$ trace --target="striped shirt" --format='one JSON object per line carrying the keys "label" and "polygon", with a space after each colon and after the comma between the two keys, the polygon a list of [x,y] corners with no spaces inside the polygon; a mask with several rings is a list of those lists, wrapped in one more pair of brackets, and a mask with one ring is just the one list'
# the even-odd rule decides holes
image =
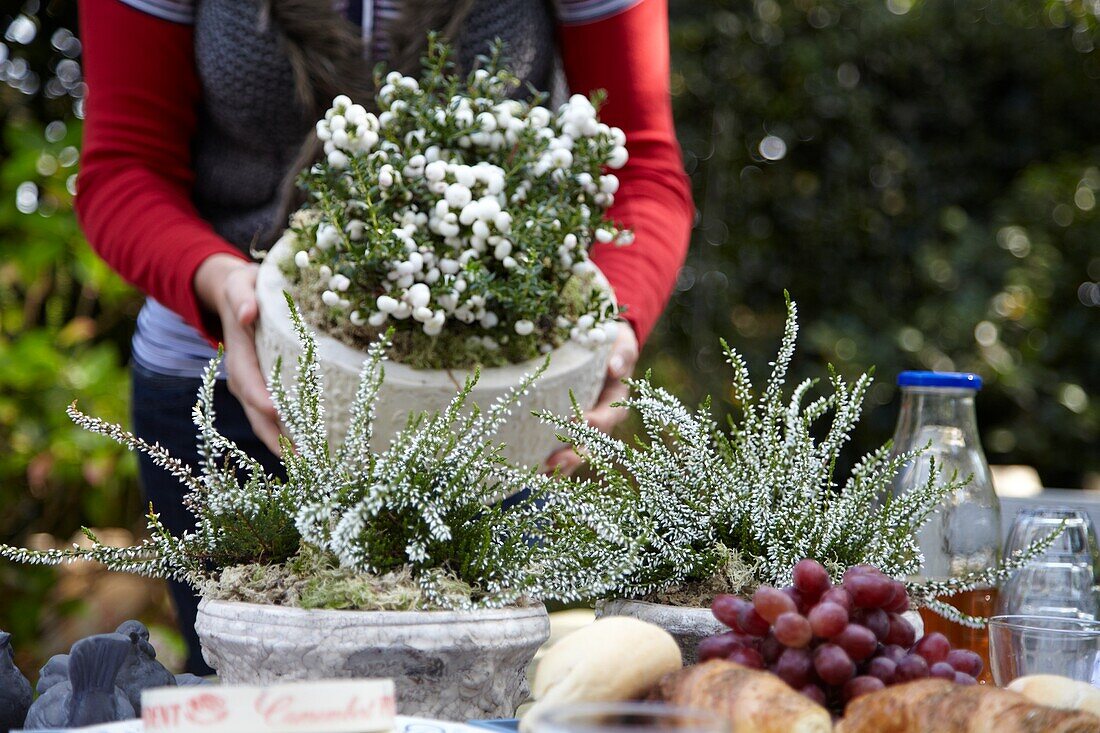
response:
{"label": "striped shirt", "polygon": [[[138,316],[132,344],[132,354],[135,362],[155,373],[187,378],[198,377],[216,353],[202,335],[175,312],[150,296]],[[362,26],[364,40],[370,49],[373,62],[385,61],[389,54],[387,29],[399,20],[402,10],[402,0],[332,0],[339,11]],[[558,23],[573,25],[590,23],[613,16],[637,4],[641,0],[553,0]],[[194,22],[195,0],[120,0],[125,4],[155,17],[175,23],[190,24]],[[219,376],[224,378],[224,362]]]}

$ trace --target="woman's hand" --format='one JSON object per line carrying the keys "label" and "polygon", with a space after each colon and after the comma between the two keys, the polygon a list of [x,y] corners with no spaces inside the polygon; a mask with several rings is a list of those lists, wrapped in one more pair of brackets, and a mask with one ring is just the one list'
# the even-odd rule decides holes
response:
{"label": "woman's hand", "polygon": [[[628,411],[621,407],[615,407],[611,405],[624,399],[629,395],[628,387],[621,381],[631,375],[639,357],[639,346],[634,330],[629,324],[619,323],[616,332],[616,339],[611,348],[608,360],[608,369],[603,389],[594,407],[585,413],[586,421],[591,425],[608,433],[626,417]],[[563,448],[550,456],[546,463],[547,471],[558,469],[568,475],[580,466],[583,460],[573,448]]]}
{"label": "woman's hand", "polygon": [[196,272],[194,280],[195,291],[207,309],[217,314],[220,320],[224,346],[228,388],[241,404],[257,437],[277,456],[280,452],[279,437],[282,433],[276,410],[268,392],[265,378],[260,369],[256,352],[254,338],[258,307],[255,292],[258,265],[230,255],[216,254],[204,260]]}

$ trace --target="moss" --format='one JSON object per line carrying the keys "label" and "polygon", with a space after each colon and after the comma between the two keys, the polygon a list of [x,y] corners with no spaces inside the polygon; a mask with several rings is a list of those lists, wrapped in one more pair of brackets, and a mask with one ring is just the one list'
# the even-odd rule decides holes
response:
{"label": "moss", "polygon": [[718,549],[719,555],[714,572],[705,578],[690,581],[650,595],[642,599],[651,602],[686,607],[709,607],[717,595],[724,594],[747,595],[753,593],[759,584],[756,579],[756,564],[746,562],[740,553],[720,545]]}
{"label": "moss", "polygon": [[[406,567],[380,576],[354,572],[340,567],[330,559],[304,545],[300,554],[283,564],[234,566],[223,570],[217,580],[204,589],[204,596],[213,599],[317,609],[384,611],[438,610],[438,606],[430,605],[410,569]],[[474,596],[475,589],[459,580],[447,577],[439,582],[441,594],[448,598],[468,599]]]}

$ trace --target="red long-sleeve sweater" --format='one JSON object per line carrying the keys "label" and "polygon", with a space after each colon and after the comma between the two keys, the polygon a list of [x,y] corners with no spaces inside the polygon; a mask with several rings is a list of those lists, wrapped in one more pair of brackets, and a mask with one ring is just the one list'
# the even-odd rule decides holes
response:
{"label": "red long-sleeve sweater", "polygon": [[[153,17],[114,0],[82,0],[80,10],[85,76],[88,87],[84,147],[75,208],[91,245],[108,264],[139,289],[158,300],[210,337],[193,285],[195,271],[206,258],[218,252],[246,258],[237,248],[220,238],[194,208],[190,196],[194,175],[189,147],[195,133],[201,90],[194,59],[192,27]],[[622,182],[609,216],[635,231],[635,242],[627,247],[597,246],[592,257],[609,279],[641,343],[645,340],[665,305],[686,252],[693,209],[673,127],[670,105],[667,0],[642,0],[625,11],[591,23],[559,26],[559,39],[570,90],[584,94],[603,88],[608,96],[600,119],[625,131],[630,161],[617,174]]]}

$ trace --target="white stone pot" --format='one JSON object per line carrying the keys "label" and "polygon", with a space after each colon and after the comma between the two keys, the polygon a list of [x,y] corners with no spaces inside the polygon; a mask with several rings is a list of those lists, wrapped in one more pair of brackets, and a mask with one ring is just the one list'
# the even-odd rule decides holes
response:
{"label": "white stone pot", "polygon": [[472,719],[512,717],[528,693],[526,670],[538,649],[549,637],[549,620],[544,606],[455,612],[383,612],[308,610],[271,605],[205,600],[199,604],[196,626],[206,661],[217,670],[221,682],[259,685],[287,681],[344,678],[393,678],[400,714],[461,721]]}
{"label": "white stone pot", "polygon": [[[544,424],[530,412],[545,409],[561,415],[571,413],[570,389],[584,408],[594,405],[604,382],[610,343],[594,349],[568,342],[551,353],[551,365],[498,434],[498,440],[508,446],[504,454],[514,463],[537,466],[560,447],[553,428]],[[470,373],[465,370],[420,370],[389,361],[385,363],[385,380],[379,392],[372,446],[381,451],[406,423],[410,412],[444,410]],[[259,317],[255,341],[261,369],[268,374],[277,357],[282,357],[284,379],[289,385],[300,350],[283,293],[291,288],[277,264],[285,259],[290,248],[282,239],[273,246],[261,265],[257,282]],[[343,440],[365,353],[325,334],[317,333],[318,359],[324,386],[326,417],[331,442]],[[471,397],[473,403],[486,408],[541,364],[541,358],[524,363],[483,369]]]}
{"label": "white stone pot", "polygon": [[651,623],[665,630],[673,636],[680,648],[685,665],[695,664],[696,660],[696,650],[699,642],[704,638],[729,631],[728,627],[722,624],[714,617],[709,608],[677,606],[625,599],[607,599],[596,604],[596,617],[615,616],[627,616]]}

